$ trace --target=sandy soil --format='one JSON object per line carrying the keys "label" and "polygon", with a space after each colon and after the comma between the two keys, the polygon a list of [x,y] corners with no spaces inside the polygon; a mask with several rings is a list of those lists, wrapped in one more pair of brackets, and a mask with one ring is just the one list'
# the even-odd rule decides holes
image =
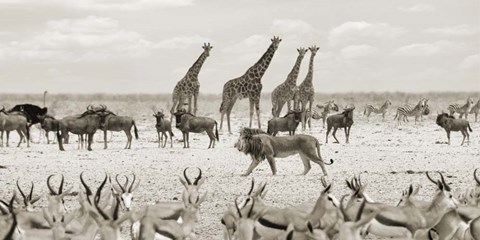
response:
{"label": "sandy soil", "polygon": [[[305,176],[295,176],[304,169],[298,156],[277,160],[278,176],[272,176],[267,162],[263,162],[248,178],[239,176],[247,169],[251,159],[233,148],[239,127],[249,124],[246,117],[233,117],[234,135],[227,134],[225,129],[220,132],[220,140],[215,149],[207,149],[208,137],[204,134],[192,134],[191,139],[191,149],[183,149],[183,143],[177,142],[182,133],[175,129],[174,148],[158,148],[153,117],[144,114],[136,120],[141,139],[133,141],[132,150],[123,150],[125,139],[124,133],[114,133],[112,141],[107,150],[103,150],[103,143],[99,142],[94,143],[92,152],[76,149],[76,142],[66,146],[66,152],[60,152],[57,145],[33,144],[28,148],[24,145],[19,148],[0,148],[0,165],[7,167],[0,170],[0,197],[6,199],[15,188],[14,182],[18,178],[22,186],[29,186],[30,181],[36,182],[35,194],[47,193],[46,179],[49,174],[60,173],[65,175],[67,187],[79,184],[79,173],[85,171],[85,177],[91,186],[97,186],[102,179],[105,171],[111,174],[135,172],[142,180],[140,187],[134,194],[134,205],[138,207],[160,200],[172,200],[180,197],[183,188],[178,178],[185,167],[201,167],[207,179],[201,190],[209,192],[208,200],[201,206],[201,219],[195,231],[198,239],[221,239],[222,234],[220,218],[227,205],[232,204],[235,197],[247,191],[252,177],[258,182],[268,181],[266,203],[278,206],[289,206],[316,199],[322,189],[320,178],[322,174],[318,166],[312,164],[312,170]],[[336,133],[342,144],[325,144],[325,132],[320,121],[313,121],[313,129],[303,132],[317,137],[322,143],[322,156],[327,159],[333,158],[336,162],[327,168],[334,186],[333,191],[338,198],[348,192],[343,180],[361,172],[364,181],[369,183],[367,190],[371,197],[381,202],[396,203],[403,189],[411,183],[417,183],[425,185],[418,195],[428,198],[433,187],[427,184],[424,172],[437,170],[445,172],[453,189],[460,190],[473,185],[472,169],[480,167],[480,139],[477,134],[480,129],[480,123],[472,123],[473,132],[469,146],[460,146],[461,133],[452,133],[452,145],[446,145],[446,133],[435,124],[434,116],[429,116],[421,123],[415,126],[412,121],[399,127],[393,121],[393,107],[386,123],[381,121],[379,116],[373,116],[368,124],[357,109],[351,133],[350,144],[344,144],[343,130]],[[68,203],[72,208],[77,201],[69,197]],[[18,140],[14,133],[10,144],[15,145]],[[267,117],[265,113],[262,122],[266,128]],[[37,206],[46,206],[46,201],[42,200]],[[38,132],[34,129],[33,136],[38,140]],[[99,141],[101,134],[97,133],[95,139]],[[215,119],[220,119],[217,113]]]}

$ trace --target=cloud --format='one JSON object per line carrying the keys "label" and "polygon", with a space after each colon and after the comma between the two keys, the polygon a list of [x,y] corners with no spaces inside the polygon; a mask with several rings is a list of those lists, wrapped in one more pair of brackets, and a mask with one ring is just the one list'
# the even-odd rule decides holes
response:
{"label": "cloud", "polygon": [[424,30],[424,32],[428,33],[437,34],[447,35],[456,36],[468,36],[477,34],[479,32],[477,28],[466,24],[462,24],[464,25],[459,25],[450,27],[438,28],[429,28]]}
{"label": "cloud", "polygon": [[434,6],[427,4],[418,4],[413,6],[407,7],[403,7],[399,8],[400,11],[411,12],[431,12],[436,11],[436,8]]}
{"label": "cloud", "polygon": [[168,49],[185,49],[193,45],[200,45],[206,42],[210,42],[211,41],[207,38],[201,36],[196,35],[194,36],[175,37],[161,41],[155,44],[155,48]]}
{"label": "cloud", "polygon": [[31,5],[52,6],[58,7],[60,6],[66,8],[83,10],[106,11],[111,11],[109,10],[118,11],[133,11],[156,8],[175,7],[179,7],[188,6],[193,4],[193,0],[43,0],[39,1],[35,0],[6,0],[6,2],[11,4],[26,5],[33,6]]}
{"label": "cloud", "polygon": [[479,54],[475,54],[467,57],[460,63],[460,68],[465,69],[473,69],[480,70],[480,56]]}
{"label": "cloud", "polygon": [[0,54],[4,58],[8,57],[29,60],[53,60],[76,61],[101,60],[116,59],[124,57],[129,58],[145,57],[151,55],[152,51],[159,49],[183,49],[193,44],[200,44],[206,39],[199,36],[185,37],[178,37],[157,42],[153,42],[147,39],[141,34],[131,30],[122,29],[117,21],[109,18],[93,16],[89,16],[85,18],[65,19],[48,21],[45,25],[45,29],[32,37],[22,41],[11,42],[0,48]]}
{"label": "cloud", "polygon": [[269,38],[263,35],[252,35],[235,44],[229,45],[223,49],[224,52],[229,53],[253,52],[255,52],[259,50],[264,49],[267,44],[271,44]]}
{"label": "cloud", "polygon": [[393,55],[402,56],[426,56],[441,55],[454,53],[465,49],[465,45],[462,43],[447,41],[438,41],[433,43],[416,43],[398,48],[393,53]]}
{"label": "cloud", "polygon": [[328,38],[331,45],[336,45],[351,42],[357,41],[363,38],[395,38],[405,33],[407,31],[400,27],[394,27],[387,23],[370,23],[361,21],[363,22],[346,22],[330,30]]}
{"label": "cloud", "polygon": [[296,19],[276,19],[272,21],[272,25],[270,30],[272,33],[287,38],[285,37],[296,39],[300,38],[311,37],[316,32],[312,25],[302,20]]}
{"label": "cloud", "polygon": [[341,55],[345,58],[348,59],[352,59],[366,57],[374,55],[378,52],[378,49],[369,45],[351,45],[353,46],[348,46],[340,50]]}

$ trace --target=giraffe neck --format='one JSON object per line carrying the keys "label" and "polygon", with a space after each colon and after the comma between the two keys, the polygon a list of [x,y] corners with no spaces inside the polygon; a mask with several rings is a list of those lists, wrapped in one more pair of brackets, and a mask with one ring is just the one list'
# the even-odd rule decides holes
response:
{"label": "giraffe neck", "polygon": [[187,73],[187,74],[190,78],[188,79],[197,79],[198,77],[198,75],[204,62],[208,56],[206,51],[204,51],[199,57],[196,61],[190,68]]}
{"label": "giraffe neck", "polygon": [[303,56],[301,55],[300,54],[297,58],[296,62],[293,68],[289,74],[287,78],[286,83],[290,85],[296,85],[296,83],[298,76],[299,71],[301,63],[303,59]]}
{"label": "giraffe neck", "polygon": [[253,66],[248,69],[245,75],[251,79],[255,80],[260,81],[267,69],[272,59],[276,49],[274,47],[272,43],[267,50],[262,56]]}
{"label": "giraffe neck", "polygon": [[309,65],[308,73],[307,74],[305,79],[303,83],[305,85],[307,84],[312,85],[313,83],[313,75],[314,59],[315,55],[312,54],[310,58]]}

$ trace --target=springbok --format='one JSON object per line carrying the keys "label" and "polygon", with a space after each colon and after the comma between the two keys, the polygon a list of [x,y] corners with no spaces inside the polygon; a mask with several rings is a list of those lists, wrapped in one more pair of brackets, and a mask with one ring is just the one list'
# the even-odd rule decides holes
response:
{"label": "springbok", "polygon": [[128,176],[125,175],[125,182],[122,187],[122,185],[119,181],[118,177],[118,173],[115,178],[117,185],[112,184],[112,186],[114,190],[114,195],[120,199],[121,203],[121,204],[125,209],[126,211],[130,211],[133,200],[133,195],[132,193],[138,188],[140,184],[140,179],[135,186],[136,179],[136,176],[133,172],[133,180],[130,186],[128,186],[129,182]]}

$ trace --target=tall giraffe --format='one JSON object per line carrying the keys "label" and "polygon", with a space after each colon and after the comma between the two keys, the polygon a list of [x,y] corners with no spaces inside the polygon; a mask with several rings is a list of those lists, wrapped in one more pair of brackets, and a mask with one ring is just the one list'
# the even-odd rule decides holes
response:
{"label": "tall giraffe", "polygon": [[[305,111],[308,102],[308,108],[309,112],[312,112],[312,106],[314,99],[315,92],[313,84],[313,73],[314,59],[316,54],[319,49],[319,47],[314,46],[307,48],[310,50],[311,54],[308,72],[305,79],[299,86],[297,94],[298,94],[298,100],[301,106],[301,111]],[[311,116],[307,116],[307,119],[303,118],[302,119],[302,129],[305,130],[306,126],[306,122],[310,121]]]}
{"label": "tall giraffe", "polygon": [[223,90],[222,102],[220,108],[221,118],[220,129],[222,129],[224,115],[227,115],[228,132],[231,133],[230,116],[233,107],[237,99],[249,98],[250,110],[250,128],[252,125],[253,113],[255,107],[259,128],[261,127],[260,120],[260,98],[262,86],[261,80],[271,61],[281,41],[280,37],[274,37],[271,39],[272,43],[260,59],[241,76],[237,78],[230,80],[224,85]]}
{"label": "tall giraffe", "polygon": [[170,111],[172,120],[174,112],[181,109],[184,103],[188,98],[188,112],[191,113],[191,109],[192,97],[194,102],[194,115],[197,111],[197,103],[199,91],[200,84],[198,80],[198,75],[201,68],[204,62],[209,55],[210,50],[214,47],[209,43],[205,43],[202,47],[204,50],[197,60],[189,69],[186,74],[176,85],[173,91],[172,98],[173,105]]}
{"label": "tall giraffe", "polygon": [[[300,68],[300,66],[305,54],[309,50],[304,48],[297,49],[299,54],[293,68],[287,77],[287,79],[273,90],[271,98],[272,102],[272,113],[273,117],[279,117],[282,109],[285,103],[287,103],[288,111],[292,110],[291,106],[291,102],[294,98],[297,87],[296,83],[297,81],[298,75]],[[296,108],[296,103],[294,101],[295,106]]]}

